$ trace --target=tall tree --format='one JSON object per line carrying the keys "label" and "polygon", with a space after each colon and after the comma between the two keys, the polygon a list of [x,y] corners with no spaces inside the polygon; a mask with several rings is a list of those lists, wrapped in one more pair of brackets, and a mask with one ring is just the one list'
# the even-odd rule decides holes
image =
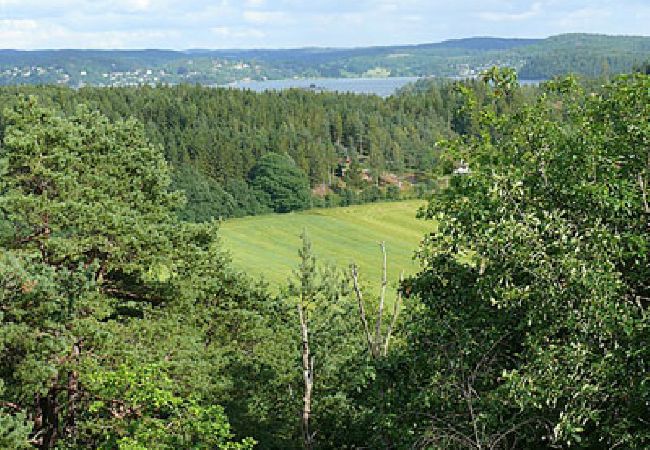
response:
{"label": "tall tree", "polygon": [[[618,78],[600,94],[584,94],[572,78],[547,84],[547,92],[535,104],[503,117],[481,112],[479,132],[446,147],[455,157],[465,156],[474,171],[469,176],[453,178],[449,188],[432,199],[424,214],[438,224],[421,249],[422,272],[407,284],[419,301],[418,312],[409,325],[409,349],[393,363],[400,371],[388,371],[386,384],[393,393],[392,404],[406,406],[399,413],[405,427],[421,437],[409,443],[426,448],[537,448],[552,445],[586,448],[646,448],[650,441],[646,419],[650,391],[647,384],[648,356],[648,213],[647,193],[650,77],[638,75]],[[411,374],[399,383],[393,381],[403,373]]]}
{"label": "tall tree", "polygon": [[362,336],[358,332],[358,324],[350,319],[355,313],[355,304],[351,297],[347,277],[332,266],[319,266],[307,234],[302,232],[302,247],[299,252],[301,263],[289,283],[287,293],[297,304],[301,357],[303,401],[301,415],[302,444],[304,448],[329,448],[338,446],[345,441],[345,433],[351,429],[346,418],[354,417],[355,407],[346,393],[357,380],[365,376],[366,367]]}
{"label": "tall tree", "polygon": [[[185,429],[187,439],[228,445],[230,434],[221,411],[202,404],[177,402],[168,386],[157,389],[132,380],[110,379],[104,391],[99,376],[116,360],[124,360],[120,330],[126,321],[141,320],[142,329],[152,324],[144,319],[148,311],[198,296],[195,277],[203,277],[203,284],[215,283],[208,278],[224,261],[215,253],[216,231],[212,226],[181,224],[174,213],[183,197],[169,191],[169,169],[159,149],[148,142],[141,126],[132,120],[113,122],[82,107],[69,119],[38,105],[34,98],[27,98],[5,116],[9,119],[1,152],[0,207],[12,230],[3,241],[0,257],[0,384],[3,388],[0,407],[11,405],[16,418],[28,416],[32,421],[31,443],[45,450],[61,445],[100,446],[134,430],[122,425],[138,417],[149,433],[158,428],[160,448],[172,448],[179,441],[172,431],[157,427],[167,414],[178,414],[178,426]],[[219,424],[221,434],[208,438],[202,428],[191,429],[191,421]],[[127,332],[133,343],[130,354],[142,357],[135,342],[139,327]],[[140,401],[149,394],[162,395],[146,408]],[[107,415],[111,421],[98,430],[92,426]],[[167,400],[174,409],[174,413],[162,406]],[[138,373],[124,372],[124,376],[141,377]]]}

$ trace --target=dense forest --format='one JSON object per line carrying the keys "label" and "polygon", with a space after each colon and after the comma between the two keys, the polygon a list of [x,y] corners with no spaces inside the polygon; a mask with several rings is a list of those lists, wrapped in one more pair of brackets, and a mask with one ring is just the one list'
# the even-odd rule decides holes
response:
{"label": "dense forest", "polygon": [[[0,93],[6,105],[15,102],[17,92],[37,94],[41,101],[71,114],[80,102],[101,112],[112,120],[133,116],[142,125],[149,140],[162,147],[167,161],[172,164],[174,185],[188,193],[189,204],[184,214],[197,220],[255,214],[261,212],[303,209],[311,205],[311,189],[320,186],[322,195],[313,199],[316,204],[337,206],[385,197],[387,188],[379,178],[385,171],[401,176],[407,173],[426,173],[436,165],[438,153],[434,143],[453,134],[449,125],[451,106],[454,101],[454,91],[450,87],[434,96],[414,95],[384,99],[375,96],[317,93],[299,90],[277,93],[257,94],[253,92],[192,86],[152,88],[85,88],[77,91],[66,88],[6,88]],[[265,189],[260,185],[258,165],[279,152],[286,157],[274,163],[271,176],[304,200],[280,209],[260,193]]]}
{"label": "dense forest", "polygon": [[[186,192],[189,202],[182,215],[195,220],[255,214],[274,210],[280,212],[324,205],[336,206],[416,194],[414,184],[427,184],[424,175],[436,166],[439,154],[435,144],[439,139],[452,137],[453,106],[458,99],[450,84],[426,94],[386,98],[346,94],[319,94],[301,90],[257,94],[253,92],[191,86],[100,89],[87,88],[76,91],[68,88],[5,88],[0,92],[4,105],[15,103],[17,95],[36,94],[41,101],[71,114],[79,104],[85,104],[114,120],[132,116],[141,123],[149,140],[164,149],[164,155],[173,168],[173,186]],[[263,194],[265,189],[279,189],[283,185],[290,197],[299,196],[301,200],[287,200],[292,205],[280,205]],[[410,188],[399,189],[396,184],[407,174],[412,174]],[[266,163],[272,163],[264,184],[259,168]],[[393,174],[392,190],[382,179],[384,172]],[[321,196],[311,196],[311,189],[319,187]],[[274,157],[271,153],[285,153],[285,159]]]}
{"label": "dense forest", "polygon": [[[585,84],[570,76],[524,90],[512,70],[492,68],[478,81],[442,85],[422,83],[388,99],[296,91],[266,94],[189,87],[121,89],[6,88],[2,92],[0,178],[0,447],[11,449],[249,449],[336,448],[441,449],[648,448],[650,391],[649,250],[648,231],[650,162],[650,76],[639,73]],[[328,181],[339,160],[348,157],[368,171],[367,185],[378,187],[383,172],[447,174],[462,160],[472,171],[450,177],[419,214],[432,225],[417,251],[421,271],[398,282],[395,302],[387,302],[388,281],[377,297],[364,288],[364,275],[356,266],[337,268],[321,264],[306,232],[295,274],[278,293],[234,270],[220,244],[218,223],[188,214],[186,197],[217,187],[238,201],[232,182],[265,208],[281,211],[309,207],[312,188]]]}
{"label": "dense forest", "polygon": [[[114,120],[132,116],[142,125],[149,141],[163,148],[165,157],[172,167],[173,188],[185,191],[188,199],[187,207],[180,213],[183,217],[197,221],[257,214],[271,211],[284,212],[318,206],[342,206],[379,200],[423,196],[435,187],[433,174],[448,174],[454,169],[452,160],[443,161],[436,142],[467,132],[471,125],[461,111],[462,96],[452,82],[430,80],[389,98],[339,93],[318,93],[296,89],[287,91],[262,93],[184,85],[174,87],[86,88],[75,90],[63,87],[7,87],[0,89],[0,101],[7,106],[23,95],[37,95],[42,103],[71,114],[80,103]],[[530,86],[519,90],[513,103],[524,103],[532,99],[537,87]],[[486,91],[481,81],[468,81],[484,104]],[[260,176],[260,163],[270,170],[265,183]],[[286,205],[279,202],[278,189],[285,189]],[[272,201],[267,194],[269,190],[274,191]],[[284,154],[283,159],[270,153]]]}

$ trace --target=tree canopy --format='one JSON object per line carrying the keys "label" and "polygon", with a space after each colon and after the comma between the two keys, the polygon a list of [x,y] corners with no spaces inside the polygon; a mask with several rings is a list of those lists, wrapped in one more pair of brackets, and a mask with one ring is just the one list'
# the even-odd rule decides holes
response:
{"label": "tree canopy", "polygon": [[[61,98],[19,96],[2,115],[0,161],[0,448],[222,449],[375,448],[477,449],[546,448],[648,448],[650,267],[649,222],[650,76],[638,72],[598,85],[568,77],[545,83],[539,90],[522,90],[513,71],[494,68],[481,79],[455,84],[450,91],[449,139],[430,142],[432,161],[449,169],[463,160],[471,170],[449,175],[419,215],[432,223],[417,252],[421,272],[405,280],[387,280],[385,267],[391,250],[381,242],[383,275],[378,296],[367,289],[354,261],[348,272],[320,265],[305,232],[296,275],[278,290],[235,271],[221,248],[215,215],[234,211],[293,211],[309,206],[312,165],[294,154],[243,147],[247,152],[228,151],[245,177],[219,178],[207,157],[180,164],[146,135],[157,127],[72,106],[79,97],[60,89]],[[365,174],[375,182],[388,154],[406,154],[410,150],[384,145],[410,129],[386,131],[378,117],[361,117],[351,110],[345,120],[332,119],[332,139],[351,139],[349,183],[361,182],[360,155],[372,158]],[[415,92],[389,101],[403,102],[399,114],[432,101],[442,91],[419,84]],[[259,97],[294,109],[312,94],[289,93],[290,104],[275,97]],[[195,92],[188,86],[154,95]],[[379,198],[379,186],[361,194]],[[385,292],[397,287],[394,304]],[[308,153],[316,158],[327,145]],[[283,143],[272,150],[296,149]],[[197,117],[182,113],[168,119]],[[364,107],[378,100],[362,99]]]}
{"label": "tree canopy", "polygon": [[[648,240],[648,202],[647,198],[650,78],[638,75],[618,78],[599,94],[585,93],[572,78],[546,84],[546,92],[533,104],[509,114],[494,115],[488,110],[479,111],[477,133],[446,144],[448,151],[469,163],[473,173],[452,178],[449,188],[433,198],[421,215],[437,222],[437,230],[428,237],[419,252],[423,271],[406,285],[419,306],[409,325],[409,345],[385,374],[385,390],[392,392],[392,417],[398,418],[395,433],[411,426],[418,446],[440,448],[544,448],[551,446],[586,448],[646,448],[650,441],[646,419],[650,395],[648,387]],[[494,86],[494,101],[504,94],[500,86]]]}
{"label": "tree canopy", "polygon": [[250,175],[250,182],[252,187],[265,197],[265,203],[272,207],[275,212],[284,213],[308,208],[310,204],[310,192],[308,180],[306,176],[289,156],[275,153],[268,153],[261,157],[259,161],[252,169]]}
{"label": "tree canopy", "polygon": [[[206,403],[195,388],[191,396],[180,393],[171,377],[171,365],[163,365],[137,340],[146,340],[147,332],[165,333],[176,305],[199,300],[193,276],[206,279],[222,269],[223,259],[216,251],[214,226],[182,224],[174,213],[183,197],[169,191],[170,174],[161,152],[147,141],[140,126],[132,120],[115,122],[81,108],[75,116],[65,117],[38,105],[34,98],[27,98],[5,116],[9,119],[0,156],[2,163],[0,209],[11,228],[0,255],[0,388],[0,421],[8,426],[0,438],[21,449],[28,440],[39,448],[55,448],[63,441],[76,448],[100,447],[123,448],[169,448],[191,445],[201,448],[250,448],[253,441],[231,442],[228,421],[219,405]],[[169,336],[162,335],[163,348],[171,351]],[[182,333],[174,337],[191,344],[190,335]],[[212,288],[203,284],[203,296]],[[24,426],[28,417],[33,426]]]}

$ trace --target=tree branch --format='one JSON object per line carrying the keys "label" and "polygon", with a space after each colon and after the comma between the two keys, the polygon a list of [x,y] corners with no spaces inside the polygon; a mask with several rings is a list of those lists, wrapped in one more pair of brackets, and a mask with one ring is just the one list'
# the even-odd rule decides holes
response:
{"label": "tree branch", "polygon": [[0,401],[0,407],[9,408],[17,412],[21,412],[23,409],[22,407],[15,403],[10,402]]}

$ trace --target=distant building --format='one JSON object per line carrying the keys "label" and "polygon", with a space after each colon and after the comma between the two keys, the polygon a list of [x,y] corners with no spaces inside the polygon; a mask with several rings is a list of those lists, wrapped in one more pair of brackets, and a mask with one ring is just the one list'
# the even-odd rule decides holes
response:
{"label": "distant building", "polygon": [[471,170],[469,166],[465,161],[461,160],[459,167],[455,168],[453,172],[454,175],[467,175],[471,174]]}

